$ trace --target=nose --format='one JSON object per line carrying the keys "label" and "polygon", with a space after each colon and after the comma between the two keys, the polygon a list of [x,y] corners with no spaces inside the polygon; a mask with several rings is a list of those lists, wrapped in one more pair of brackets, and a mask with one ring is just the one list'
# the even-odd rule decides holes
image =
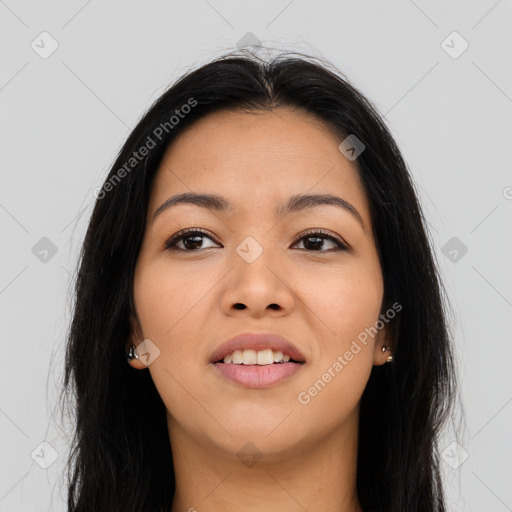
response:
{"label": "nose", "polygon": [[290,314],[295,306],[295,295],[292,289],[293,281],[286,269],[279,265],[278,258],[264,257],[265,251],[254,261],[249,263],[241,259],[235,262],[234,267],[228,276],[223,293],[221,305],[223,311],[227,316],[243,315],[255,318],[260,318],[266,315],[281,316]]}

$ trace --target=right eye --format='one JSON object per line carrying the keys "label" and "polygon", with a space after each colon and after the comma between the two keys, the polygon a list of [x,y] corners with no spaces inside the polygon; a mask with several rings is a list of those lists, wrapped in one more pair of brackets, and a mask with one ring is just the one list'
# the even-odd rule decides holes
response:
{"label": "right eye", "polygon": [[[213,241],[212,237],[207,232],[197,228],[191,228],[177,233],[170,238],[165,244],[165,248],[170,251],[192,252],[196,252],[199,250],[212,247],[201,247],[203,238],[208,238]],[[181,248],[178,244],[182,244]]]}

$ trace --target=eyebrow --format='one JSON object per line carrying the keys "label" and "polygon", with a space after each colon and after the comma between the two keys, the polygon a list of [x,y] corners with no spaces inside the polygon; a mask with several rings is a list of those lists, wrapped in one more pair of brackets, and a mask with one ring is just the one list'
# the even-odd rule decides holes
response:
{"label": "eyebrow", "polygon": [[[365,231],[365,225],[362,216],[354,206],[340,197],[328,194],[301,194],[290,197],[287,203],[277,206],[274,210],[274,217],[279,218],[291,213],[302,211],[306,209],[326,205],[331,205],[341,208],[350,213],[358,220]],[[153,220],[164,211],[178,204],[191,204],[214,211],[227,213],[233,210],[231,203],[225,198],[219,195],[213,194],[190,193],[188,192],[172,196],[158,207],[153,216]]]}

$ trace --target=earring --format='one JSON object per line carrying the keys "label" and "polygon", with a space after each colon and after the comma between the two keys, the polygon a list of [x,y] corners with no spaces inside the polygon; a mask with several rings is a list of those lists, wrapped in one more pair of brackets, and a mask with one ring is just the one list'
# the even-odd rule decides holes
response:
{"label": "earring", "polygon": [[129,349],[127,356],[126,356],[128,360],[137,359],[139,359],[139,357],[135,350],[136,347],[132,344]]}
{"label": "earring", "polygon": [[[382,352],[386,352],[386,350],[390,350],[390,347],[384,346],[382,348]],[[393,361],[393,357],[391,354],[387,359],[387,361],[388,363],[392,361]]]}

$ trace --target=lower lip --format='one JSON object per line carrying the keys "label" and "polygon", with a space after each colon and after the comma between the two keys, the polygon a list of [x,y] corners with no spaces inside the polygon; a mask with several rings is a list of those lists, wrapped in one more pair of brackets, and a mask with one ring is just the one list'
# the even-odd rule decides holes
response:
{"label": "lower lip", "polygon": [[215,367],[220,374],[230,380],[247,387],[254,388],[264,388],[274,385],[295,374],[300,370],[304,363],[294,363],[288,362],[286,363],[277,363],[269,365],[250,365],[226,363],[214,363]]}

